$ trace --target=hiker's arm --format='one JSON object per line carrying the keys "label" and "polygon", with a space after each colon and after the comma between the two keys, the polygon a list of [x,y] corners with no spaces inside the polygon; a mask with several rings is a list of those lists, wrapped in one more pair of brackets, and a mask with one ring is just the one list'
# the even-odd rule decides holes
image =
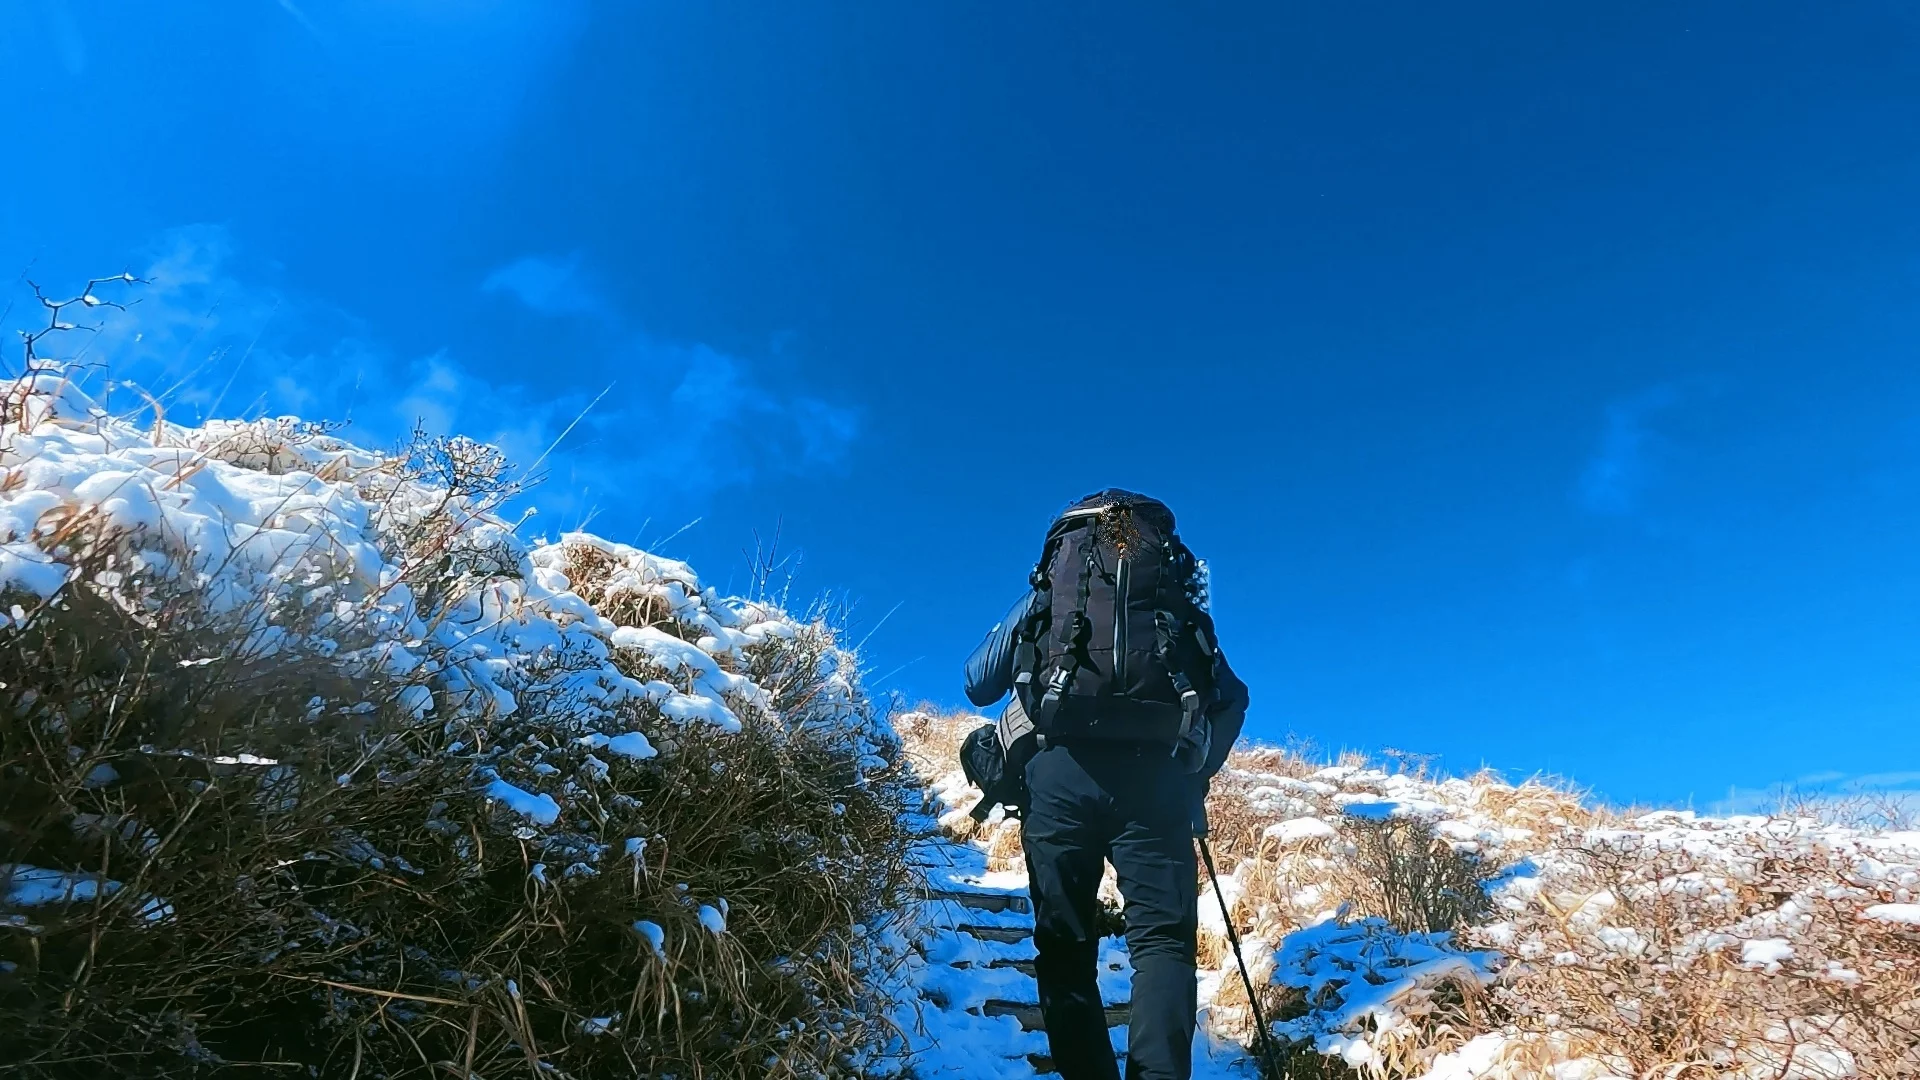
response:
{"label": "hiker's arm", "polygon": [[1234,673],[1222,651],[1218,656],[1216,683],[1220,693],[1207,712],[1211,725],[1211,740],[1207,759],[1200,773],[1203,783],[1210,780],[1223,766],[1242,730],[1250,700],[1250,693],[1245,683]]}
{"label": "hiker's arm", "polygon": [[1247,687],[1230,668],[1221,653],[1216,674],[1219,695],[1208,710],[1211,732],[1208,757],[1202,768],[1194,777],[1191,793],[1190,819],[1196,835],[1206,837],[1210,830],[1206,808],[1212,778],[1219,772],[1241,733],[1250,697]]}
{"label": "hiker's arm", "polygon": [[1015,638],[1018,627],[1028,616],[1036,594],[1029,590],[998,624],[994,626],[968,659],[965,666],[965,692],[970,702],[977,707],[986,708],[999,700],[1012,690]]}

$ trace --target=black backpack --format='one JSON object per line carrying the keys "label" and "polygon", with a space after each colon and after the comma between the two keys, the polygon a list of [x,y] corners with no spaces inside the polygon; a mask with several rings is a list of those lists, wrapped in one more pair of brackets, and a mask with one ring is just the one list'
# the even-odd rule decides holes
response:
{"label": "black backpack", "polygon": [[1216,694],[1214,624],[1204,608],[1196,560],[1176,534],[1173,512],[1161,502],[1129,491],[1107,490],[1073,504],[1052,524],[1030,582],[1040,597],[1018,632],[1014,663],[1016,692],[1043,737],[1050,740],[1093,739],[1166,744],[1179,756],[1206,757],[1205,715]]}

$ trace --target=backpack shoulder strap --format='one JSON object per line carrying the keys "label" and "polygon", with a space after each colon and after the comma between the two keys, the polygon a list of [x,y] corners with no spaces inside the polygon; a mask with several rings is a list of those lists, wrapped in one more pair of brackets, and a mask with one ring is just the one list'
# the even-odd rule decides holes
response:
{"label": "backpack shoulder strap", "polygon": [[1048,570],[1058,539],[1057,526],[1050,530],[1039,560],[1029,574],[1029,583],[1032,594],[1027,617],[1016,629],[1013,669],[1014,673],[1013,687],[1015,699],[1029,697],[1040,662],[1039,643],[1051,626],[1052,583]]}
{"label": "backpack shoulder strap", "polygon": [[1155,613],[1156,651],[1178,694],[1182,716],[1176,750],[1194,728],[1205,704],[1183,660],[1181,642],[1190,636],[1210,670],[1216,652],[1211,619],[1203,608],[1199,607],[1193,594],[1196,559],[1176,535],[1169,535],[1163,546],[1165,572],[1162,577],[1160,604]]}

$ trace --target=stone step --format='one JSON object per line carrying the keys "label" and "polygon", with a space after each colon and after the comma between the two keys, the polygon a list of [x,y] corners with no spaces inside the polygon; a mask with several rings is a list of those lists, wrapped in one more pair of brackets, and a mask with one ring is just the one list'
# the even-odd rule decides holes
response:
{"label": "stone step", "polygon": [[[1034,959],[994,959],[984,966],[991,970],[1015,970],[1031,978],[1037,978],[1037,965]],[[950,967],[959,970],[971,970],[975,965],[970,959],[951,962]]]}
{"label": "stone step", "polygon": [[921,900],[951,902],[970,909],[991,912],[1012,912],[1018,914],[1030,914],[1032,909],[1030,898],[1010,893],[951,891],[943,891],[930,888],[923,888],[918,891]]}
{"label": "stone step", "polygon": [[[1042,1053],[1026,1054],[1026,1059],[1035,1073],[1041,1075],[1052,1075],[1058,1073],[1050,1055]],[[1125,1073],[1125,1053],[1116,1053],[1116,1063],[1121,1073]]]}
{"label": "stone step", "polygon": [[[994,999],[984,1002],[980,1010],[982,1015],[990,1017],[1011,1016],[1016,1019],[1024,1031],[1044,1031],[1044,1022],[1039,1004]],[[1111,1028],[1128,1025],[1130,1015],[1130,1005],[1126,1003],[1107,1005],[1105,1011],[1107,1027]]]}
{"label": "stone step", "polygon": [[1011,944],[1029,940],[1032,935],[1032,927],[982,925],[968,924],[954,927],[956,931],[984,940]]}

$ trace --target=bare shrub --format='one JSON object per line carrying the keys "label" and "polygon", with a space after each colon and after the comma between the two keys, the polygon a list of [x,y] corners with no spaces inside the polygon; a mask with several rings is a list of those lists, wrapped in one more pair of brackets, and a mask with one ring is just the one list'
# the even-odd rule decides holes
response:
{"label": "bare shrub", "polygon": [[1436,836],[1431,824],[1414,818],[1356,818],[1344,823],[1353,846],[1354,870],[1359,876],[1354,898],[1359,913],[1380,916],[1401,930],[1424,932],[1457,931],[1484,917],[1491,907],[1484,887],[1488,871],[1477,854],[1460,850]]}
{"label": "bare shrub", "polygon": [[1756,828],[1598,834],[1568,848],[1550,881],[1515,917],[1476,936],[1517,958],[1494,995],[1510,1023],[1540,1039],[1556,1040],[1568,1056],[1589,1055],[1638,1075],[1739,1074],[1810,1078],[1912,1076],[1920,1064],[1920,931],[1869,917],[1874,908],[1904,894],[1899,882],[1875,874],[1872,857],[1801,822],[1775,820]]}
{"label": "bare shrub", "polygon": [[638,575],[622,572],[623,568],[615,557],[596,545],[578,544],[566,546],[563,570],[575,591],[601,614],[621,625],[647,627],[668,623],[673,616],[666,590],[647,587],[655,583],[642,580]]}

